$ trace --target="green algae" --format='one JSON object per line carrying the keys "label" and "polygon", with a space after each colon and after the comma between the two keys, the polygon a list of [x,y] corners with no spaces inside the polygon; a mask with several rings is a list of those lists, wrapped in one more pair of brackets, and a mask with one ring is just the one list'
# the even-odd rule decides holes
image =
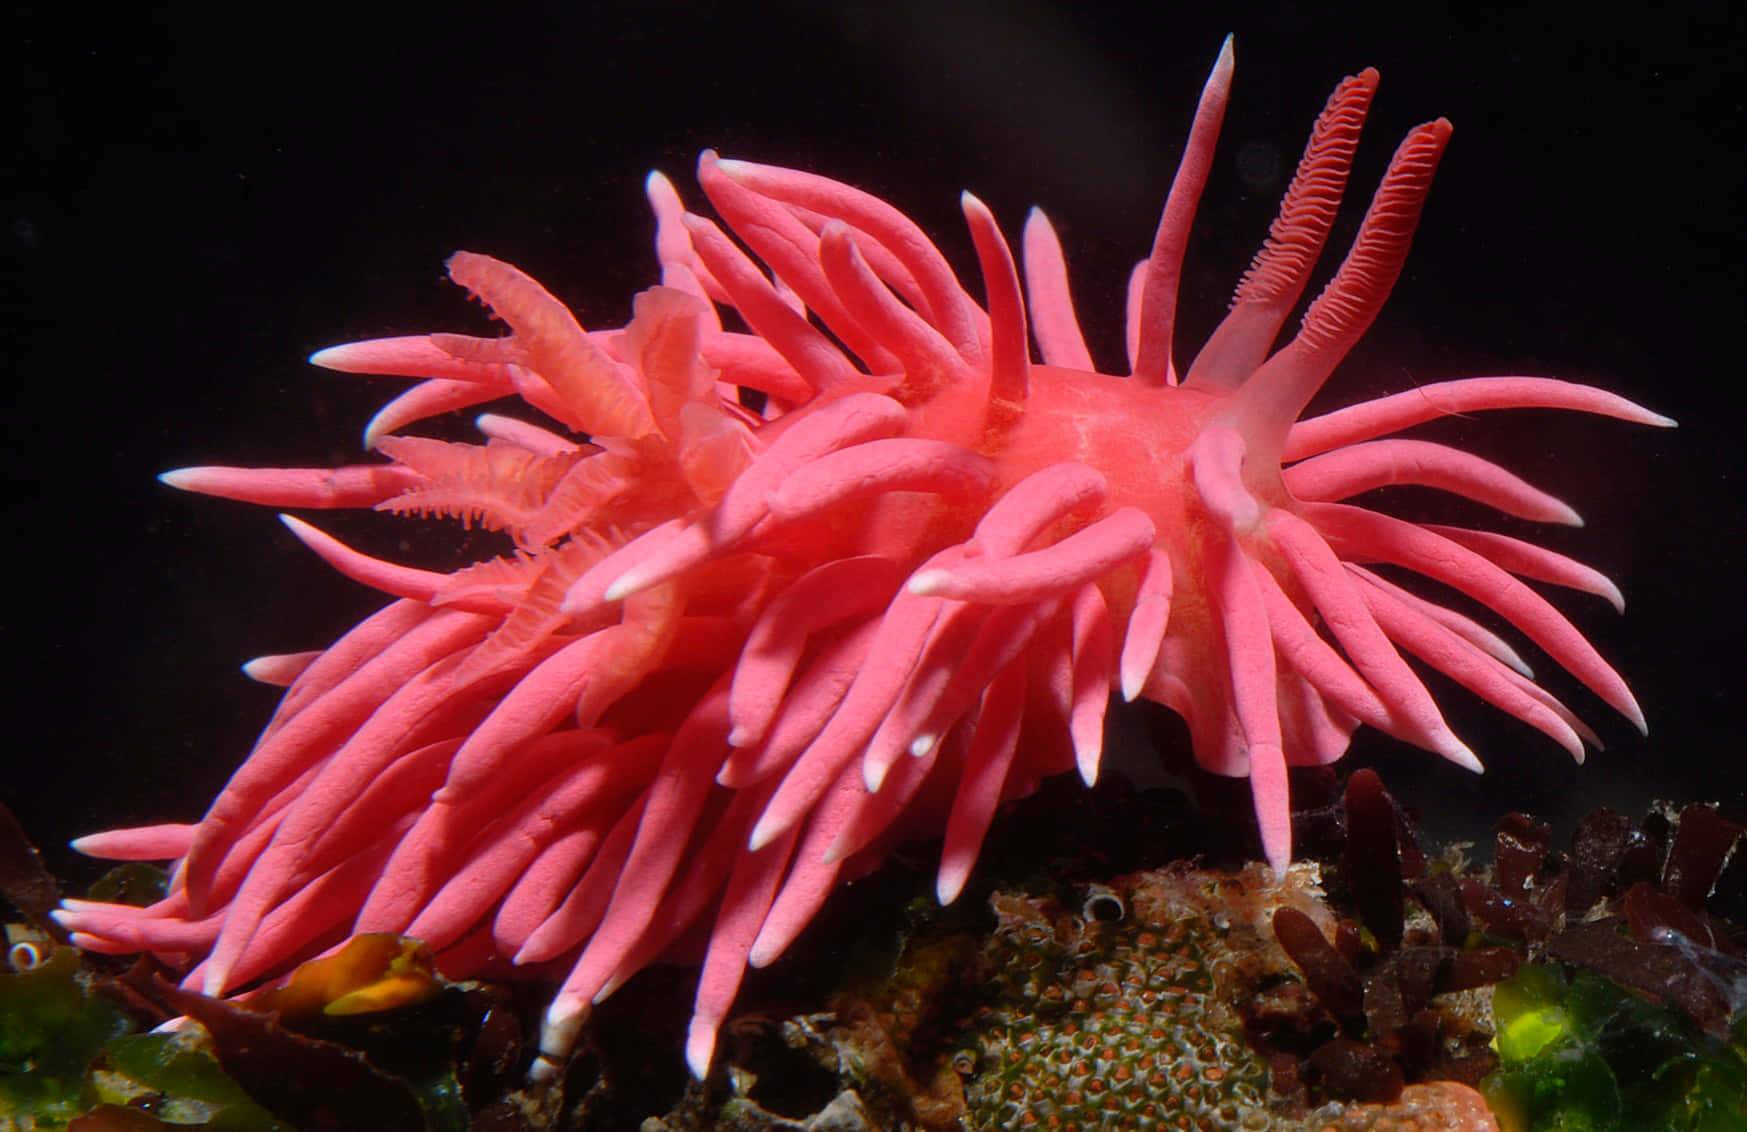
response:
{"label": "green algae", "polygon": [[0,1128],[57,1129],[107,1105],[128,1109],[134,1125],[146,1127],[156,1124],[273,1131],[285,1129],[225,1075],[199,1032],[136,1034],[133,1020],[113,999],[88,987],[75,949],[59,948],[33,970],[0,975]]}
{"label": "green algae", "polygon": [[1702,1032],[1685,1015],[1587,971],[1571,975],[1560,965],[1528,965],[1496,988],[1493,1000],[1501,1067],[1483,1083],[1483,1091],[1506,1132],[1610,1132],[1615,1129],[1678,1132],[1738,1132],[1747,1125],[1747,1013],[1735,1018],[1726,1040]]}
{"label": "green algae", "polygon": [[127,1032],[131,1024],[123,1011],[107,998],[90,995],[78,979],[79,957],[72,949],[56,949],[38,968],[0,976],[0,1126],[11,1120],[23,1126],[59,1127],[98,1102],[87,1071],[108,1041]]}

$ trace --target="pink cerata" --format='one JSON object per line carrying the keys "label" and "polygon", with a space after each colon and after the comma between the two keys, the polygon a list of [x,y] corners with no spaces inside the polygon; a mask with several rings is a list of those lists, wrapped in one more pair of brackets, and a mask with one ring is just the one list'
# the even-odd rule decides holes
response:
{"label": "pink cerata", "polygon": [[[443,575],[367,558],[295,517],[283,521],[337,569],[396,598],[323,651],[252,661],[249,675],[289,688],[253,751],[200,822],[93,834],[75,846],[106,859],[176,859],[168,896],[144,910],[69,899],[59,917],[92,950],[153,952],[187,968],[186,984],[217,996],[273,978],[359,932],[398,932],[427,941],[450,976],[525,971],[561,980],[542,1035],[546,1069],[565,1054],[592,1006],[649,963],[707,938],[686,1057],[701,1077],[744,971],[778,958],[840,882],[870,870],[897,839],[944,834],[937,896],[959,895],[998,805],[1069,769],[1094,780],[1110,693],[1164,703],[1187,719],[1200,764],[1250,781],[1264,855],[1277,871],[1291,860],[1287,766],[1336,761],[1361,723],[1478,771],[1404,654],[1416,657],[1581,757],[1592,732],[1539,684],[1507,643],[1473,620],[1383,578],[1373,563],[1412,570],[1488,605],[1641,729],[1644,717],[1623,679],[1523,577],[1621,600],[1610,580],[1567,557],[1503,534],[1413,523],[1346,501],[1382,484],[1425,484],[1532,521],[1577,524],[1574,510],[1485,459],[1398,431],[1448,414],[1519,407],[1560,407],[1665,427],[1671,420],[1597,388],[1524,375],[1425,384],[1303,421],[1299,414],[1378,313],[1400,271],[1451,126],[1442,119],[1414,128],[1395,153],[1346,258],[1285,346],[1273,349],[1333,223],[1378,73],[1343,80],[1318,119],[1274,225],[1211,340],[1182,368],[1172,338],[1180,268],[1226,104],[1234,58],[1228,41],[1206,83],[1151,251],[1129,280],[1127,377],[1096,372],[1076,321],[1060,242],[1040,211],[1023,228],[1020,272],[990,210],[963,196],[986,302],[971,296],[928,237],[887,202],[818,175],[703,154],[697,178],[719,221],[688,210],[664,175],[648,177],[661,273],[623,328],[588,331],[536,281],[488,255],[456,253],[448,272],[509,326],[503,338],[434,334],[339,345],[311,359],[330,370],[418,378],[371,421],[365,439],[386,461],[334,469],[187,468],[162,477],[174,487],[275,506],[448,515],[508,533],[514,552]],[[417,421],[514,396],[546,421],[481,415],[482,445],[405,435]]]}

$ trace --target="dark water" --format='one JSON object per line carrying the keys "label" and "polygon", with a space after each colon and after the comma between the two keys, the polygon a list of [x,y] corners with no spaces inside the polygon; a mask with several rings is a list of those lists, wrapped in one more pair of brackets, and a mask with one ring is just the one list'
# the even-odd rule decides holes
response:
{"label": "dark water", "polygon": [[[1579,508],[1590,525],[1546,540],[1610,573],[1629,595],[1624,619],[1584,594],[1556,598],[1629,679],[1653,722],[1647,741],[1559,673],[1548,678],[1609,742],[1577,770],[1547,741],[1452,692],[1451,722],[1494,767],[1482,780],[1374,736],[1358,744],[1404,800],[1446,833],[1476,828],[1500,809],[1526,807],[1565,820],[1599,802],[1635,810],[1654,795],[1718,800],[1747,817],[1741,638],[1747,630],[1739,321],[1744,299],[1742,62],[1747,18],[1691,5],[1675,16],[1489,19],[1455,6],[1380,19],[1333,19],[1279,4],[1234,19],[1151,4],[1081,16],[1031,4],[759,5],[734,16],[645,2],[504,15],[457,4],[408,21],[300,6],[272,19],[238,6],[175,4],[118,18],[28,11],[6,50],[12,183],[7,252],[21,295],[11,311],[7,512],[15,580],[0,615],[8,655],[4,800],[51,851],[71,835],[117,824],[194,818],[243,754],[274,699],[234,670],[251,655],[321,646],[377,602],[296,545],[265,510],[175,495],[152,480],[161,469],[196,463],[329,464],[358,459],[361,427],[391,387],[309,369],[300,360],[317,347],[366,336],[485,326],[440,273],[444,256],[465,247],[517,262],[597,325],[623,321],[631,295],[654,279],[641,177],[656,166],[687,182],[698,149],[813,168],[881,193],[917,217],[969,277],[973,263],[956,209],[960,187],[978,192],[1013,234],[1030,203],[1045,205],[1062,233],[1095,353],[1116,363],[1125,272],[1146,249],[1199,86],[1226,30],[1237,32],[1237,87],[1189,261],[1183,340],[1199,341],[1264,232],[1310,121],[1339,77],[1371,64],[1384,73],[1353,190],[1367,194],[1400,136],[1415,122],[1447,115],[1457,127],[1402,285],[1321,405],[1468,374],[1533,373],[1589,380],[1682,420],[1674,433],[1543,412],[1448,423],[1437,435],[1496,457]],[[451,565],[494,550],[489,541],[371,519],[323,523],[367,548],[426,565]]]}

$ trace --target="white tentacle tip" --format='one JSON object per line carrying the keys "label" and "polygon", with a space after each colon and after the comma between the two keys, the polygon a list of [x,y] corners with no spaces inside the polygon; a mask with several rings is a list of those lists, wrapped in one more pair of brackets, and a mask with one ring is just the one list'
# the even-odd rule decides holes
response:
{"label": "white tentacle tip", "polygon": [[954,580],[954,576],[950,571],[942,569],[924,569],[913,575],[906,584],[906,590],[915,596],[935,596],[948,589]]}
{"label": "white tentacle tip", "polygon": [[755,825],[748,839],[747,846],[749,852],[755,853],[761,850],[778,836],[781,831],[776,825],[761,818]]}
{"label": "white tentacle tip", "polygon": [[61,900],[61,907],[55,910],[54,914],[64,911],[71,914],[77,914],[92,911],[100,911],[110,907],[102,902],[66,897]]}
{"label": "white tentacle tip", "polygon": [[863,766],[863,780],[868,793],[878,793],[882,786],[890,769],[889,764],[865,760]]}
{"label": "white tentacle tip", "polygon": [[549,1008],[541,1027],[538,1055],[529,1067],[528,1078],[531,1082],[539,1083],[551,1080],[557,1075],[567,1061],[589,1012],[587,1007],[568,1002],[562,995]]}
{"label": "white tentacle tip", "polygon": [[952,867],[943,863],[937,877],[936,893],[938,903],[943,907],[948,907],[961,895],[968,876],[968,870],[962,867]]}
{"label": "white tentacle tip", "polygon": [[608,602],[617,602],[638,592],[645,584],[645,579],[641,572],[634,568],[619,576],[603,592],[603,599]]}
{"label": "white tentacle tip", "polygon": [[685,1055],[688,1066],[695,1079],[701,1081],[707,1078],[717,1036],[715,1026],[695,1017],[691,1021],[686,1046]]}
{"label": "white tentacle tip", "polygon": [[534,1060],[527,1071],[527,1078],[530,1083],[538,1085],[546,1083],[555,1078],[562,1067],[562,1063],[541,1052]]}
{"label": "white tentacle tip", "polygon": [[307,359],[308,364],[322,368],[333,370],[343,370],[344,360],[349,347],[345,345],[323,348],[312,353]]}
{"label": "white tentacle tip", "polygon": [[762,930],[760,936],[755,941],[747,957],[747,966],[754,969],[762,969],[780,957],[782,948],[771,942],[765,941]]}
{"label": "white tentacle tip", "polygon": [[397,421],[389,416],[386,408],[373,416],[367,423],[362,436],[362,445],[366,451],[375,451],[380,440],[391,432],[394,427],[405,422]]}
{"label": "white tentacle tip", "polygon": [[1452,736],[1440,750],[1441,754],[1455,764],[1476,774],[1484,774],[1485,766],[1472,749]]}

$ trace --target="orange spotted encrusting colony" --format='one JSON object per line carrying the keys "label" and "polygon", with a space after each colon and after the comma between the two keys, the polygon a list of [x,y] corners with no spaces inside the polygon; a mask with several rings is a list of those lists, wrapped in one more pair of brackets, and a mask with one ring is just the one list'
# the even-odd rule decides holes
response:
{"label": "orange spotted encrusting colony", "polygon": [[[1336,920],[1322,899],[1317,866],[1301,862],[1280,878],[1258,863],[1234,874],[1178,865],[1117,878],[1092,897],[1115,916],[1072,915],[1054,899],[998,890],[990,899],[998,926],[982,943],[983,992],[956,1061],[964,1067],[963,1105],[969,1127],[1029,1129],[1240,1129],[1251,1132],[1498,1132],[1479,1092],[1453,1081],[1416,1082],[1387,1104],[1324,1103],[1308,1114],[1295,1113],[1275,1086],[1265,1055],[1250,1045],[1244,1019],[1257,1000],[1281,993],[1281,973],[1293,970],[1270,925],[1277,909],[1292,908],[1332,935]],[[879,1055],[850,1021],[848,1042],[865,1065],[878,1070]],[[1446,1046],[1471,1046],[1488,1036],[1457,1029],[1442,1030]],[[900,984],[920,957],[909,951],[892,981]],[[851,1020],[869,1012],[850,1008]]]}
{"label": "orange spotted encrusting colony", "polygon": [[[169,895],[147,910],[69,901],[59,916],[92,949],[153,951],[188,968],[187,983],[216,995],[247,987],[361,932],[401,932],[429,943],[447,973],[527,971],[561,980],[542,1041],[552,1058],[567,1050],[592,1004],[662,956],[704,956],[687,1059],[703,1075],[745,967],[776,960],[840,882],[873,867],[896,838],[944,834],[939,897],[959,894],[996,807],[1067,768],[1095,777],[1110,692],[1166,703],[1187,719],[1201,764],[1251,781],[1265,857],[1278,870],[1291,858],[1286,766],[1336,760],[1361,722],[1475,769],[1404,652],[1581,754],[1589,729],[1533,680],[1512,647],[1475,621],[1384,578],[1376,563],[1418,572],[1488,605],[1635,724],[1643,719],[1626,685],[1569,622],[1519,577],[1619,597],[1609,580],[1567,557],[1498,533],[1415,524],[1342,501],[1385,483],[1426,484],[1534,521],[1576,523],[1573,510],[1487,460],[1396,431],[1450,413],[1528,406],[1567,408],[1663,426],[1668,420],[1597,388],[1514,375],[1437,383],[1300,422],[1298,415],[1377,314],[1400,270],[1451,126],[1441,119],[1412,130],[1395,154],[1348,255],[1287,344],[1274,349],[1333,223],[1377,73],[1345,79],[1319,118],[1267,242],[1239,284],[1229,317],[1184,369],[1172,335],[1180,269],[1233,74],[1229,44],[1207,81],[1151,253],[1130,279],[1128,377],[1095,373],[1071,302],[1062,246],[1040,212],[1025,224],[1020,271],[990,211],[967,193],[962,203],[983,275],[979,304],[916,225],[879,198],[812,174],[703,155],[697,178],[721,223],[687,209],[666,177],[649,177],[662,284],[639,295],[627,327],[589,331],[530,277],[488,256],[458,252],[449,272],[509,325],[507,337],[417,336],[339,346],[312,359],[331,369],[420,379],[372,420],[366,439],[386,461],[336,469],[190,468],[164,476],[173,486],[285,508],[356,507],[454,516],[508,533],[515,552],[444,575],[372,560],[291,517],[285,520],[320,556],[396,599],[322,652],[253,661],[250,674],[289,689],[254,750],[200,823],[101,833],[77,843],[99,857],[176,859]],[[401,432],[422,419],[511,397],[548,419],[480,416],[485,444],[446,443]]]}

